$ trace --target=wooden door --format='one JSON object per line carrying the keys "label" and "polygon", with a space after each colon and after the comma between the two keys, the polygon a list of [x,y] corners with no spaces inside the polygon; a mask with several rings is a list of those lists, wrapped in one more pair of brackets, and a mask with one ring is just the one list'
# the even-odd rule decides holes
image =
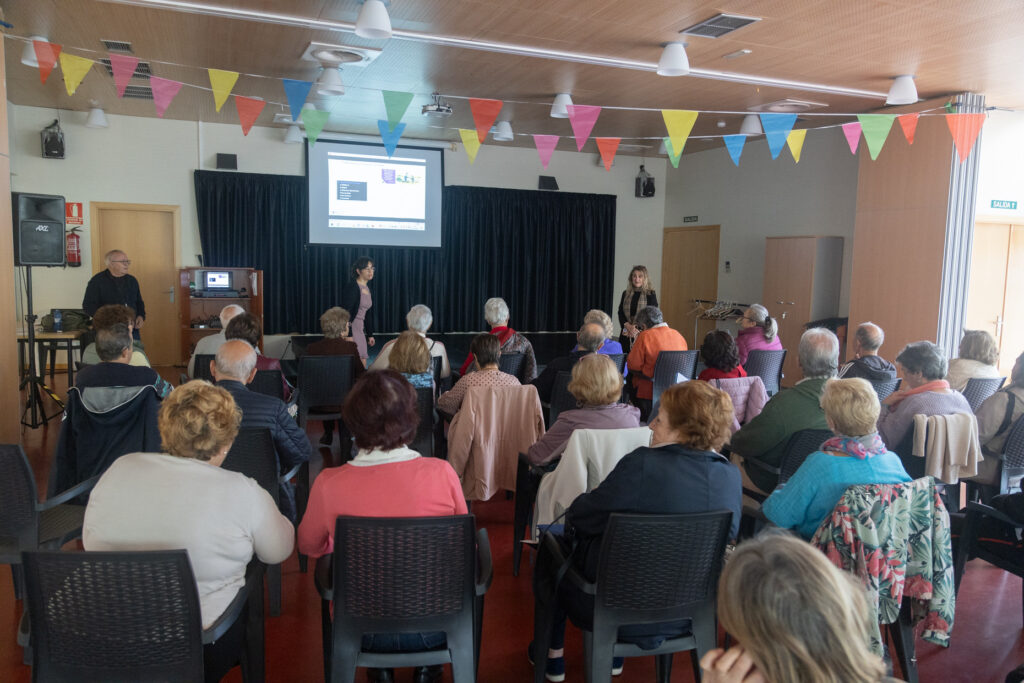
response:
{"label": "wooden door", "polygon": [[778,333],[784,347],[788,351],[784,368],[783,386],[793,386],[802,376],[798,360],[798,344],[805,324],[810,321],[817,241],[815,237],[782,237],[766,239],[766,250],[763,295],[761,303],[778,322]]}
{"label": "wooden door", "polygon": [[1024,320],[1019,310],[1018,295],[1024,283],[1024,225],[1018,225],[978,222],[975,227],[966,321],[966,328],[986,330],[995,337],[1000,351],[999,370],[1008,377],[1018,355],[1024,350]]}
{"label": "wooden door", "polygon": [[140,332],[151,365],[172,365],[180,361],[179,311],[175,301],[176,292],[180,215],[180,206],[103,203],[93,202],[90,206],[92,259],[94,273],[104,269],[103,255],[116,248],[124,251],[132,262],[129,271],[139,282],[142,296],[146,309],[146,321]]}
{"label": "wooden door", "polygon": [[716,326],[715,321],[699,320],[694,313],[694,299],[716,300],[718,289],[719,226],[665,228],[663,242],[662,281],[658,294],[665,321],[685,337],[690,348],[699,348],[705,334]]}
{"label": "wooden door", "polygon": [[1021,304],[1020,296],[1024,289],[1024,225],[1013,225],[1011,229],[1009,251],[1007,262],[1006,292],[1002,317],[1003,323],[1001,334],[998,338],[1000,345],[1000,358],[999,367],[1004,376],[1009,377],[1016,359],[1024,350],[1024,308]]}

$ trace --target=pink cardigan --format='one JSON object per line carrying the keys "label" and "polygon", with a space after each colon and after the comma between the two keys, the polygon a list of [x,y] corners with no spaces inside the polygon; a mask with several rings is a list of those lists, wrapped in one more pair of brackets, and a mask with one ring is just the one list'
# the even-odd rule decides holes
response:
{"label": "pink cardigan", "polygon": [[759,327],[752,327],[750,328],[740,329],[737,335],[736,341],[739,353],[739,359],[740,365],[744,365],[747,361],[748,353],[753,350],[782,350],[783,348],[778,334],[770,341],[766,341],[764,337],[763,329]]}

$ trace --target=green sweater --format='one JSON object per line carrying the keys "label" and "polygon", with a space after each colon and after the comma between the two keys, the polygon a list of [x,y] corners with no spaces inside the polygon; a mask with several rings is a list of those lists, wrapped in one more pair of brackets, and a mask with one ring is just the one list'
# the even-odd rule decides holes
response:
{"label": "green sweater", "polygon": [[[829,429],[819,402],[826,378],[805,379],[792,388],[782,390],[767,403],[761,413],[733,435],[730,444],[731,451],[739,455],[756,457],[771,465],[777,466],[781,464],[786,444],[792,434],[803,429]],[[765,492],[771,492],[777,484],[777,477],[755,466],[744,467],[752,482]]]}

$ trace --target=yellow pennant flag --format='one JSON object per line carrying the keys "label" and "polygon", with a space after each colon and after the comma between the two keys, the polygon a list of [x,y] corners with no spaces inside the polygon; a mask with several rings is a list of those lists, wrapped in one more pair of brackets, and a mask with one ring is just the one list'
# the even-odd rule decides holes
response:
{"label": "yellow pennant flag", "polygon": [[475,162],[476,157],[481,144],[476,130],[461,129],[460,127],[459,132],[466,152],[471,164]]}
{"label": "yellow pennant flag", "polygon": [[799,163],[802,149],[805,140],[807,129],[800,129],[798,130],[792,130],[787,137],[787,144],[796,163]]}
{"label": "yellow pennant flag", "polygon": [[215,99],[216,111],[219,112],[230,94],[239,76],[237,72],[214,69],[210,68],[208,72]]}
{"label": "yellow pennant flag", "polygon": [[65,85],[68,95],[73,95],[83,79],[94,64],[92,60],[62,52],[59,57],[61,71],[63,72]]}
{"label": "yellow pennant flag", "polygon": [[677,154],[681,154],[690,133],[698,116],[698,112],[686,110],[662,110],[662,112],[669,138],[672,144],[672,150]]}

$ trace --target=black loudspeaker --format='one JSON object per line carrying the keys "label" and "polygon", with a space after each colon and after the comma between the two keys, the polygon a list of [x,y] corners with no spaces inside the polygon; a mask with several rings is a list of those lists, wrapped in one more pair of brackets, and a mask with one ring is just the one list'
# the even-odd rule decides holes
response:
{"label": "black loudspeaker", "polygon": [[538,189],[541,190],[552,190],[557,191],[559,188],[556,178],[552,176],[539,176]]}
{"label": "black loudspeaker", "polygon": [[61,266],[65,264],[65,198],[61,196],[12,192],[12,203],[15,264],[19,266]]}
{"label": "black loudspeaker", "polygon": [[237,155],[231,154],[217,153],[216,160],[216,168],[218,169],[237,170]]}

